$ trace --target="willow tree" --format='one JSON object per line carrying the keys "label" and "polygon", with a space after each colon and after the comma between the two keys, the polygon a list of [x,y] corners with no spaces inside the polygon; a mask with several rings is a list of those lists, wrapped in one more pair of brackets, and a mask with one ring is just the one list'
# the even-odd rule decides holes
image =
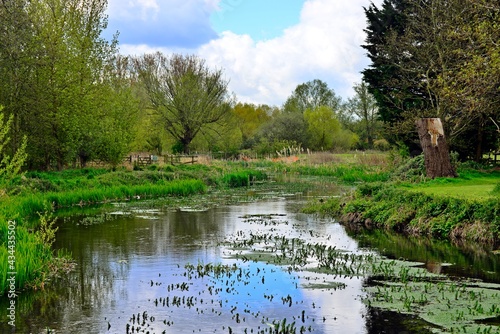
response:
{"label": "willow tree", "polygon": [[154,54],[147,54],[135,59],[135,68],[145,88],[152,108],[158,117],[164,128],[182,147],[183,153],[189,153],[190,144],[197,135],[204,132],[217,132],[221,125],[231,113],[231,100],[227,90],[228,82],[224,79],[222,69],[211,69],[206,65],[204,60],[192,55],[185,55],[175,54],[169,57],[159,52]]}

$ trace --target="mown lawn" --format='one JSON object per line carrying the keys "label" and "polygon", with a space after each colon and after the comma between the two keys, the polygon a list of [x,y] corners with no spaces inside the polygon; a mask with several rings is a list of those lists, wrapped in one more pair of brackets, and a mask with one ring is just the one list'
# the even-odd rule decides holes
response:
{"label": "mown lawn", "polygon": [[418,192],[428,195],[439,196],[444,196],[458,198],[466,198],[472,200],[476,200],[487,199],[500,196],[494,190],[500,183],[500,172],[491,172],[489,173],[463,173],[457,178],[441,178],[421,183],[405,184],[401,186],[411,191]]}

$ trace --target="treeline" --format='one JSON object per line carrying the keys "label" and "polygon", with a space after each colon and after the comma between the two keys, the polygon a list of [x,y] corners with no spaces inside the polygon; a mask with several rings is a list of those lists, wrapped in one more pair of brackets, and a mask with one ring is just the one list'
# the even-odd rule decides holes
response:
{"label": "treeline", "polygon": [[202,151],[237,153],[244,149],[261,154],[276,154],[286,148],[301,150],[331,150],[376,148],[385,149],[390,143],[412,148],[418,145],[414,123],[417,117],[441,117],[453,150],[480,159],[484,150],[498,147],[500,55],[498,44],[499,5],[491,0],[431,0],[427,1],[385,0],[380,9],[373,4],[365,10],[368,21],[366,48],[373,63],[364,72],[364,82],[354,86],[355,96],[344,101],[324,82],[318,79],[298,85],[281,107],[238,103],[230,91],[222,69],[209,68],[201,58],[189,55],[164,55],[160,53],[131,57],[121,56],[118,51],[118,35],[109,41],[101,36],[107,25],[107,0],[8,0],[0,3],[0,105],[9,123],[9,132],[0,142],[2,156],[12,156],[21,148],[27,150],[27,169],[49,170],[81,165],[97,159],[117,166],[130,151],[146,151],[157,154]]}

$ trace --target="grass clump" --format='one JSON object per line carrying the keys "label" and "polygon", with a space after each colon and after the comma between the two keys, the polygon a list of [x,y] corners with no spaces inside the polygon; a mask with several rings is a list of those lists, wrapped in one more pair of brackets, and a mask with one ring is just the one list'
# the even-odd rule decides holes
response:
{"label": "grass clump", "polygon": [[314,213],[318,213],[322,215],[328,216],[338,216],[342,212],[342,208],[344,204],[342,199],[339,197],[332,197],[325,199],[322,198],[308,203],[302,208],[302,212],[311,214]]}
{"label": "grass clump", "polygon": [[250,186],[252,184],[259,181],[263,181],[267,179],[267,175],[264,172],[256,170],[252,170],[248,169],[249,170],[243,170],[230,173],[225,175],[221,178],[221,182],[231,188],[242,187]]}

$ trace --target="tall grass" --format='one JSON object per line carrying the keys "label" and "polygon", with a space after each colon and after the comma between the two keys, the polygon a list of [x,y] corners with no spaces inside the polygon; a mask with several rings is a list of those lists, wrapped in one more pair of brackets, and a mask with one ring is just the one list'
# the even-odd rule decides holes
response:
{"label": "tall grass", "polygon": [[[114,200],[121,200],[134,198],[149,198],[167,196],[187,196],[192,194],[205,192],[207,187],[203,181],[190,179],[169,181],[161,180],[155,183],[147,182],[131,185],[119,185],[97,188],[86,188],[81,186],[70,190],[56,192],[52,191],[34,191],[4,198],[0,204],[0,264],[0,295],[6,292],[8,288],[7,276],[10,271],[8,260],[9,253],[7,248],[8,226],[8,220],[16,220],[15,249],[16,288],[20,289],[25,287],[28,283],[43,284],[49,263],[53,260],[52,251],[49,244],[39,237],[39,232],[31,232],[32,228],[37,228],[27,224],[28,218],[47,211],[48,208],[58,208],[89,205]],[[64,188],[71,183],[71,179],[66,179]],[[52,182],[58,177],[52,177]]]}
{"label": "tall grass", "polygon": [[253,182],[265,180],[267,179],[267,175],[264,172],[255,170],[242,170],[240,171],[234,172],[224,175],[221,180],[223,184],[224,184],[231,188],[248,186],[252,184]]}
{"label": "tall grass", "polygon": [[[50,248],[38,242],[35,234],[31,233],[23,226],[17,225],[15,231],[15,253],[10,254],[5,244],[0,247],[0,295],[8,290],[8,285],[7,278],[11,278],[9,274],[14,271],[10,267],[9,259],[9,255],[14,255],[15,259],[15,277],[16,291],[25,287],[26,284],[34,280],[40,275],[50,259],[52,258],[52,254]],[[0,220],[0,234],[3,240],[6,240],[7,222],[4,218]]]}
{"label": "tall grass", "polygon": [[34,193],[29,195],[17,197],[8,204],[9,210],[12,214],[16,213],[22,217],[34,216],[37,212],[42,212],[48,207],[52,206],[56,209],[80,205],[81,206],[102,203],[108,201],[130,199],[134,197],[145,198],[149,198],[165,196],[187,196],[192,194],[205,192],[207,187],[201,180],[175,180],[156,184],[148,183],[140,185],[107,187],[98,189],[78,189],[71,191],[59,192]]}
{"label": "tall grass", "polygon": [[333,177],[339,180],[339,182],[351,184],[362,182],[384,182],[388,180],[390,175],[388,171],[377,168],[374,168],[362,165],[328,165],[306,166],[299,165],[287,166],[283,165],[283,170],[290,173],[315,176],[324,176]]}

